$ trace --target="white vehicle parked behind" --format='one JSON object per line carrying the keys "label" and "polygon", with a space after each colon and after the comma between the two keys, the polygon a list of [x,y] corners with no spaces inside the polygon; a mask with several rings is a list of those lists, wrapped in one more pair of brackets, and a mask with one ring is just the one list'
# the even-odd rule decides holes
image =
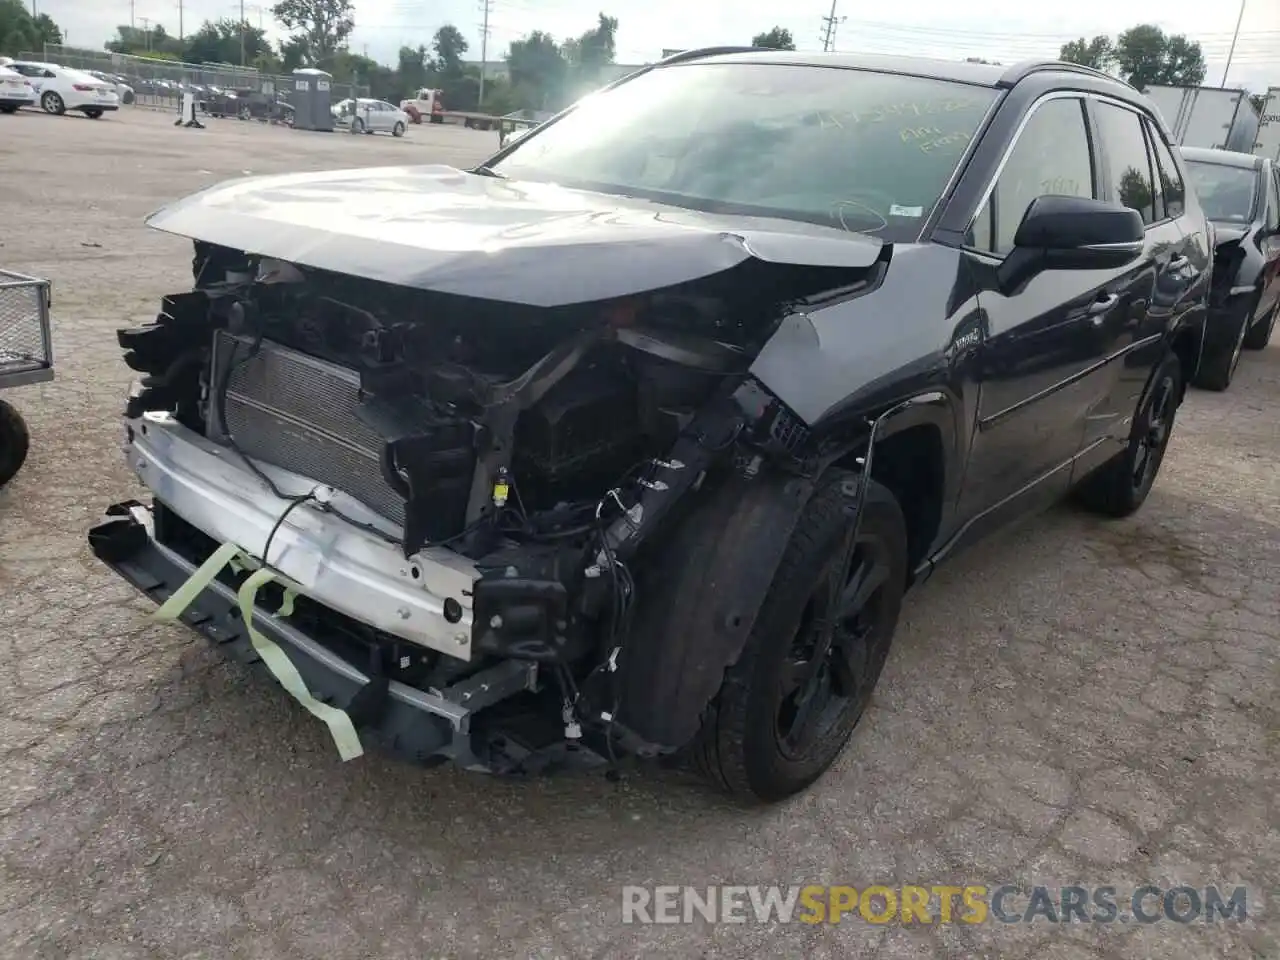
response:
{"label": "white vehicle parked behind", "polygon": [[85,71],[97,79],[111,85],[119,97],[120,103],[125,105],[134,103],[136,99],[135,91],[125,78],[94,70]]}
{"label": "white vehicle parked behind", "polygon": [[402,137],[410,120],[408,113],[388,102],[367,98],[359,98],[355,103],[353,112],[353,100],[345,99],[331,108],[336,125],[350,128],[352,133],[365,133],[386,132],[398,137]]}
{"label": "white vehicle parked behind", "polygon": [[0,65],[0,113],[13,114],[21,107],[34,105],[36,101],[35,93],[29,81],[22,75],[5,66]]}
{"label": "white vehicle parked behind", "polygon": [[119,109],[119,97],[113,85],[102,81],[82,71],[53,64],[27,61],[14,61],[7,67],[26,77],[34,88],[39,106],[47,113],[61,115],[68,110],[79,110],[92,119],[98,119],[106,112]]}

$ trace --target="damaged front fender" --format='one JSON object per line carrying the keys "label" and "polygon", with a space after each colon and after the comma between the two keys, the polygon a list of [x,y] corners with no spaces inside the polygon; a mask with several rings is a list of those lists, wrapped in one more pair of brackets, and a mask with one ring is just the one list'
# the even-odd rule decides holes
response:
{"label": "damaged front fender", "polygon": [[738,476],[713,491],[700,507],[692,511],[669,545],[646,587],[632,635],[620,666],[623,723],[645,739],[673,750],[687,744],[696,734],[702,712],[720,688],[726,671],[739,657],[795,527],[816,486],[814,478],[764,471],[753,477]]}

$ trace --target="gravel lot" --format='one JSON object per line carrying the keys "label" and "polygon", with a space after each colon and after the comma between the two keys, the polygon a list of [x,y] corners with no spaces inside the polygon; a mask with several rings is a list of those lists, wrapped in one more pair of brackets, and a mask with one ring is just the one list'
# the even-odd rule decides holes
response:
{"label": "gravel lot", "polygon": [[[84,533],[108,503],[138,494],[120,459],[118,418],[129,377],[113,338],[116,327],[148,320],[162,295],[189,284],[189,244],[142,228],[143,216],[166,201],[233,175],[335,166],[477,161],[497,136],[454,128],[415,128],[404,140],[304,133],[220,120],[204,131],[174,130],[167,115],[128,111],[98,122],[25,113],[0,120],[0,265],[53,280],[58,380],[5,394],[30,418],[34,449],[25,471],[0,497],[0,954],[15,957],[601,957],[670,956],[1102,958],[1280,958],[1269,899],[1280,882],[1280,476],[1280,346],[1246,357],[1230,394],[1191,393],[1155,491],[1137,519],[1107,524],[1063,507],[963,556],[912,597],[875,704],[835,770],[807,795],[776,809],[744,812],[676,774],[508,783],[443,768],[424,772],[374,756],[341,765],[320,726],[277,689],[220,660],[190,631],[147,622],[151,609],[89,555]],[[1004,883],[1250,887],[1246,924],[892,925],[622,925],[622,884]]]}

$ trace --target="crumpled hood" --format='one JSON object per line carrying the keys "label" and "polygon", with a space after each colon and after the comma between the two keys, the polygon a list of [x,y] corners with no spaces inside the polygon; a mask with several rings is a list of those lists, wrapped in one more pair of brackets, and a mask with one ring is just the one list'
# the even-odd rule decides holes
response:
{"label": "crumpled hood", "polygon": [[178,201],[149,216],[147,224],[161,231],[303,265],[405,286],[539,306],[551,306],[605,299],[668,286],[724,271],[751,257],[770,262],[859,269],[873,265],[883,244],[877,239],[843,230],[778,219],[713,215],[639,200],[470,174],[445,165],[301,173],[240,179],[220,184]]}

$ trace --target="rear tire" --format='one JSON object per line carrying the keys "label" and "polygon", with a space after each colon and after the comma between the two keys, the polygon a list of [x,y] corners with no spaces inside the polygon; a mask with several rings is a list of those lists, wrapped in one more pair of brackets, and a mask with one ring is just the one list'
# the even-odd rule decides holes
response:
{"label": "rear tire", "polygon": [[[856,546],[849,550],[853,524],[843,486],[851,475],[838,472],[827,478],[808,504],[789,541],[775,577],[738,661],[726,671],[722,686],[709,707],[689,752],[693,766],[717,787],[744,800],[774,803],[797,793],[816,781],[836,760],[865,711],[888,654],[906,585],[908,556],[906,521],[890,490],[872,481],[868,488]],[[846,591],[863,570],[872,571],[867,578],[877,586],[858,614],[847,616],[829,607],[814,607],[815,600],[831,583]],[[814,646],[823,630],[836,626],[828,655],[820,656]],[[864,626],[862,612],[871,615]]]}
{"label": "rear tire", "polygon": [[25,422],[15,407],[0,399],[0,487],[6,485],[17,473],[25,461],[29,450],[29,432]]}
{"label": "rear tire", "polygon": [[0,106],[0,113],[7,114],[15,114],[19,108],[16,106],[11,106],[7,105],[5,106]]}
{"label": "rear tire", "polygon": [[89,118],[95,120],[100,119],[103,115],[103,111],[99,109],[86,109],[82,112]]}
{"label": "rear tire", "polygon": [[1182,388],[1181,364],[1177,356],[1170,352],[1155,370],[1135,412],[1131,434],[1126,449],[1089,476],[1076,489],[1076,499],[1087,509],[1106,516],[1121,518],[1135,513],[1145,501],[1156,479],[1172,434]]}
{"label": "rear tire", "polygon": [[1280,313],[1280,303],[1276,303],[1266,318],[1254,324],[1247,332],[1243,341],[1243,348],[1250,350],[1263,350],[1269,343],[1276,323],[1277,317]]}
{"label": "rear tire", "polygon": [[42,96],[40,102],[42,109],[47,113],[53,115],[64,115],[66,110],[64,101],[58,93],[54,91],[46,91]]}

